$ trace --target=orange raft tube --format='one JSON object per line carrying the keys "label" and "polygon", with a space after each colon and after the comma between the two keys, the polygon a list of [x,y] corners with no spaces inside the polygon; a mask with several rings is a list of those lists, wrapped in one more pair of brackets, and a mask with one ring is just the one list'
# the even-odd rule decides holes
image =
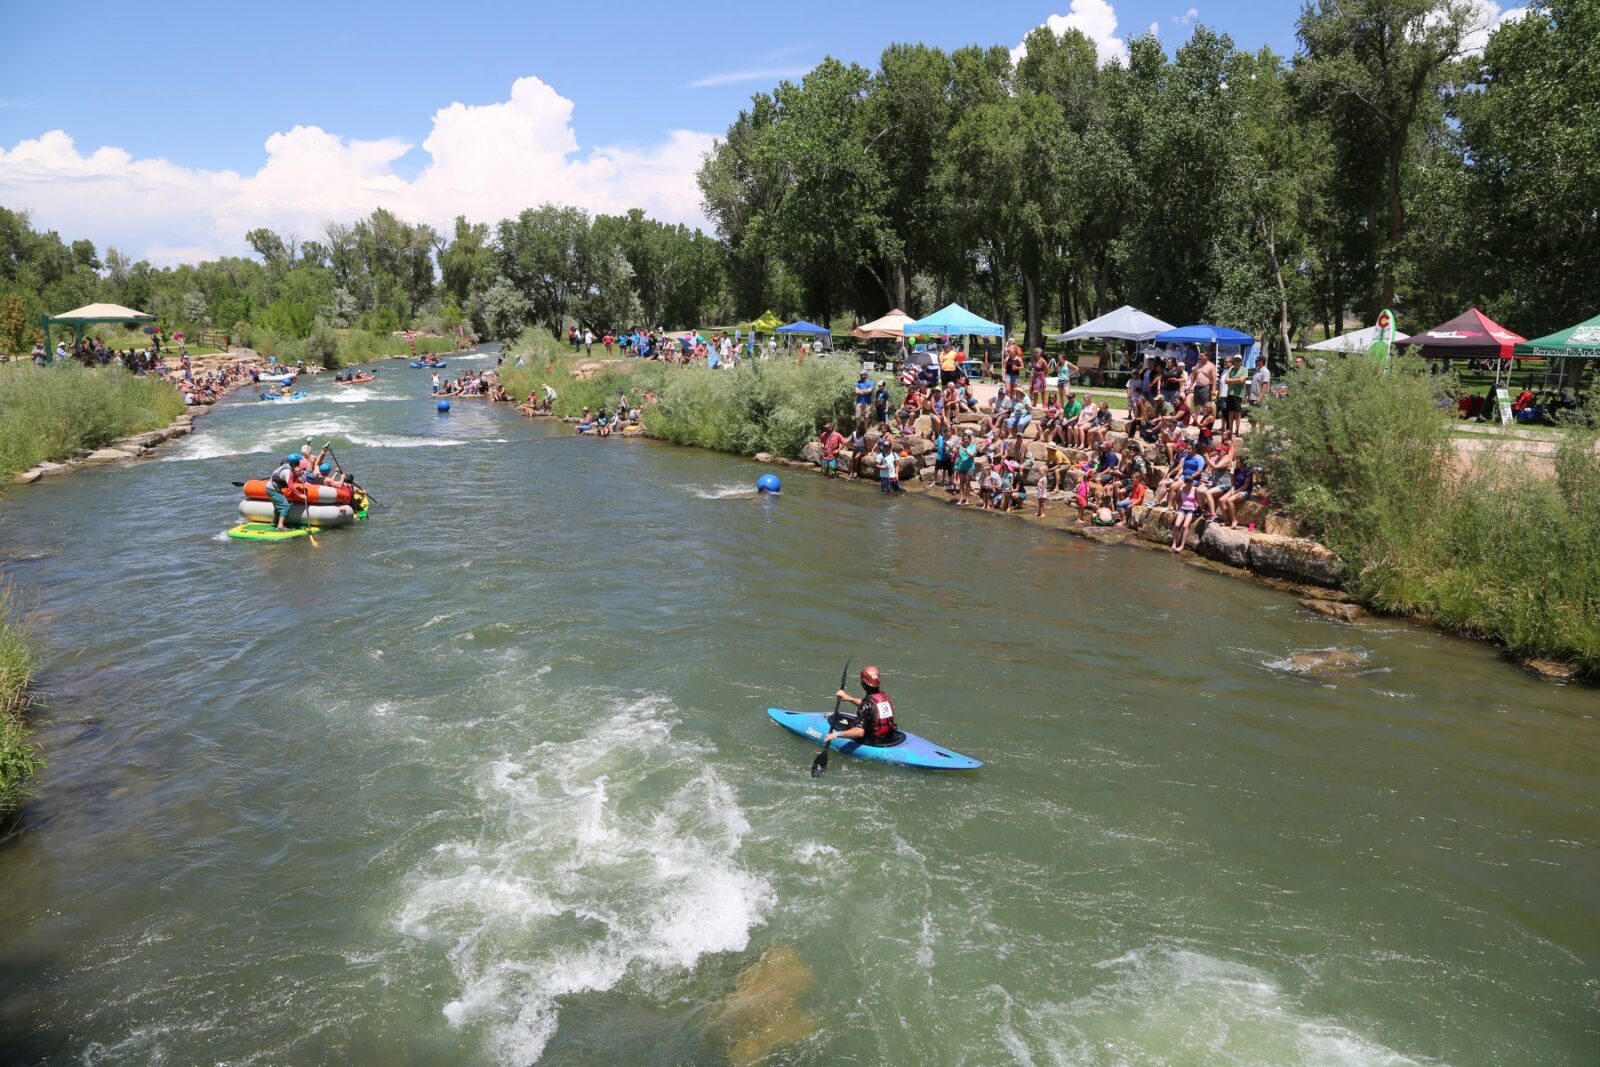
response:
{"label": "orange raft tube", "polygon": [[[352,505],[353,488],[348,485],[312,485],[297,482],[286,496],[293,503],[309,503],[321,505]],[[245,482],[242,490],[246,500],[266,501],[270,500],[267,490],[268,482],[262,478]],[[308,491],[312,499],[306,499]]]}

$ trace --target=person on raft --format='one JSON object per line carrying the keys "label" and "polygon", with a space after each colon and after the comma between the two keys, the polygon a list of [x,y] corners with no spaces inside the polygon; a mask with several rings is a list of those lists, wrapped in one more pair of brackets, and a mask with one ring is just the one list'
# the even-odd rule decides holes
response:
{"label": "person on raft", "polygon": [[824,740],[824,745],[836,738],[860,740],[863,744],[882,746],[893,744],[897,736],[897,732],[892,702],[881,689],[881,672],[877,666],[868,665],[862,668],[859,679],[865,695],[858,699],[842,689],[835,694],[838,700],[848,702],[856,706],[859,712],[853,716],[843,713],[830,718],[830,729]]}
{"label": "person on raft", "polygon": [[292,489],[297,479],[297,470],[303,458],[299,452],[287,455],[284,462],[275,469],[269,477],[267,487],[267,493],[274,510],[276,529],[286,530],[286,518],[290,508],[290,502],[287,495]]}

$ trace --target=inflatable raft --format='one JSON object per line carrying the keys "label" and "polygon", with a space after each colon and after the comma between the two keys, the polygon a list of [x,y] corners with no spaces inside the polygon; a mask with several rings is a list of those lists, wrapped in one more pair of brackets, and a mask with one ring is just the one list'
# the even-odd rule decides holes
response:
{"label": "inflatable raft", "polygon": [[[303,482],[295,484],[287,495],[292,503],[305,503],[309,502],[316,505],[354,505],[352,486],[346,485],[311,485]],[[267,480],[257,479],[244,482],[243,495],[248,501],[270,501]]]}
{"label": "inflatable raft", "polygon": [[[309,526],[317,528],[330,528],[348,525],[356,520],[356,511],[349,505],[308,505],[296,503],[291,505],[285,521],[288,526],[295,527]],[[241,501],[238,508],[240,516],[248,523],[275,524],[275,516],[273,506],[269,501],[246,499]]]}
{"label": "inflatable raft", "polygon": [[358,376],[347,379],[334,379],[333,384],[342,386],[349,385],[363,384],[375,380],[376,375],[372,374],[368,374],[363,376]]}
{"label": "inflatable raft", "polygon": [[412,360],[410,366],[414,369],[424,369],[443,368],[447,366],[447,361],[441,360],[434,362],[428,362],[421,360]]}
{"label": "inflatable raft", "polygon": [[290,394],[264,393],[260,394],[260,400],[265,401],[292,400],[300,400],[308,397],[308,392],[303,390]]}

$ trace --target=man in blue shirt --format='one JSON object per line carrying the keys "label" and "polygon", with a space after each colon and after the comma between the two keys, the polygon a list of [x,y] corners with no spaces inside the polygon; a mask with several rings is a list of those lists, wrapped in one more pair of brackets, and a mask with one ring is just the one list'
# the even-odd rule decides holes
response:
{"label": "man in blue shirt", "polygon": [[854,394],[855,407],[857,420],[863,425],[871,425],[872,403],[875,384],[868,376],[867,371],[862,371],[859,375]]}

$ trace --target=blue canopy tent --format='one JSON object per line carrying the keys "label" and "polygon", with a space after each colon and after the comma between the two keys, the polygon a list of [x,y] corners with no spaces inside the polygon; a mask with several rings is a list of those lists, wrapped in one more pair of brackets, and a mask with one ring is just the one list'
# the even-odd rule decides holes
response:
{"label": "blue canopy tent", "polygon": [[779,327],[774,331],[779,334],[831,335],[831,330],[826,327],[820,326],[805,320],[800,320]]}
{"label": "blue canopy tent", "polygon": [[1153,339],[1158,344],[1216,344],[1245,346],[1254,343],[1255,339],[1252,335],[1224,327],[1203,324],[1179,327],[1156,334]]}
{"label": "blue canopy tent", "polygon": [[908,336],[923,334],[942,336],[1004,336],[1004,328],[998,324],[985,320],[954,302],[939,311],[920,319],[906,323],[902,328],[902,333]]}

